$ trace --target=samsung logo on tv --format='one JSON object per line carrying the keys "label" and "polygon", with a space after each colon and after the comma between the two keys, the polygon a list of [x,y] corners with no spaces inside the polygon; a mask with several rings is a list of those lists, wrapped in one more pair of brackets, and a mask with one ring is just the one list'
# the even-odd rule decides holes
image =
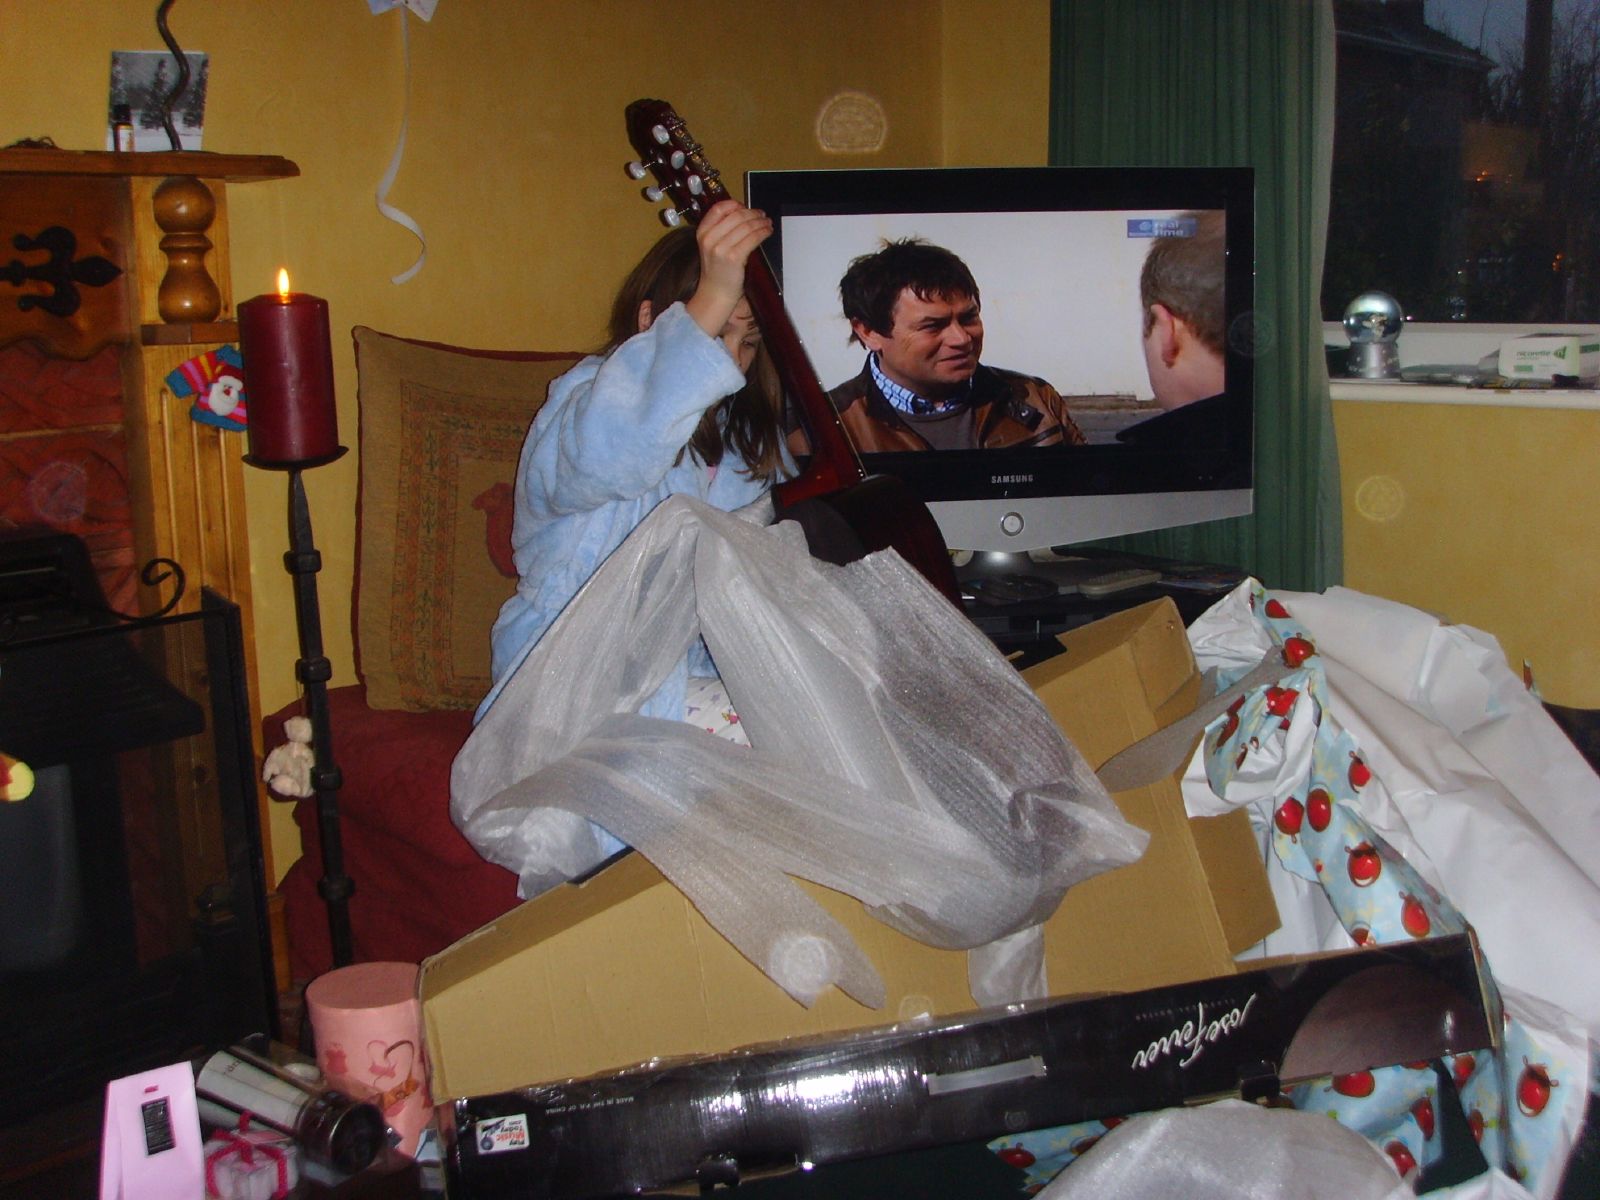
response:
{"label": "samsung logo on tv", "polygon": [[1031,483],[1035,480],[1033,474],[1003,474],[991,476],[990,481],[992,485],[997,485],[1027,483]]}

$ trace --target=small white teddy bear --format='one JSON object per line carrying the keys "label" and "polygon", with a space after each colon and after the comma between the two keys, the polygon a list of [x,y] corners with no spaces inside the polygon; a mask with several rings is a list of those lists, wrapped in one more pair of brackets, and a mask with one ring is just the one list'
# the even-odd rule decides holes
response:
{"label": "small white teddy bear", "polygon": [[273,792],[285,797],[300,798],[312,796],[311,773],[314,762],[314,754],[311,746],[312,726],[308,718],[301,716],[287,718],[284,724],[284,731],[288,741],[276,747],[266,756],[263,766],[263,778]]}

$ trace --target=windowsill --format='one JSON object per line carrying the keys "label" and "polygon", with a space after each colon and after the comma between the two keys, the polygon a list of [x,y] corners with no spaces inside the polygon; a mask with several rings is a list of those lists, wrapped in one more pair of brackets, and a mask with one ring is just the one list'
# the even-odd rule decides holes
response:
{"label": "windowsill", "polygon": [[1511,408],[1600,410],[1600,391],[1593,388],[1534,389],[1530,388],[1500,389],[1333,377],[1330,381],[1330,397],[1337,401],[1467,405]]}
{"label": "windowsill", "polygon": [[[1501,389],[1334,377],[1330,378],[1330,396],[1336,401],[1443,404],[1512,408],[1600,410],[1600,391],[1593,387],[1548,389],[1520,388]],[[1594,324],[1489,325],[1407,322],[1397,343],[1402,368],[1425,363],[1474,363],[1497,349],[1504,338],[1539,332],[1593,332]],[[1339,322],[1323,322],[1325,345],[1342,347],[1349,344]]]}

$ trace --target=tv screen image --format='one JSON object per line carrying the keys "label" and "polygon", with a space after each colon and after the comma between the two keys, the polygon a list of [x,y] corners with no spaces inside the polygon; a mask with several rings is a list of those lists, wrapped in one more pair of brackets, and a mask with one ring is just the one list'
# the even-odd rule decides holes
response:
{"label": "tv screen image", "polygon": [[[967,265],[981,295],[982,365],[1042,379],[1058,393],[1086,444],[863,453],[868,472],[899,475],[927,502],[952,549],[1029,551],[1251,511],[1251,417],[1253,402],[1253,178],[1248,168],[946,168],[750,172],[747,178],[748,203],[771,214],[777,227],[765,250],[782,288],[786,308],[825,390],[853,380],[862,373],[868,350],[854,340],[841,306],[840,280],[854,258],[875,252],[889,239],[918,238],[951,251]],[[1156,380],[1163,354],[1150,354],[1139,280],[1152,247],[1208,234],[1223,284],[1220,352],[1214,392],[1196,407],[1174,402],[1171,381],[1161,385],[1169,406],[1190,411],[1163,422]]]}

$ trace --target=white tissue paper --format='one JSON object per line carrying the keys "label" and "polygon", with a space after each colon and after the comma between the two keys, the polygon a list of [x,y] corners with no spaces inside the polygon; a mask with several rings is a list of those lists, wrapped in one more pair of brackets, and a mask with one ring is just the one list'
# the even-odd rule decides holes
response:
{"label": "white tissue paper", "polygon": [[[1321,594],[1271,592],[1286,604],[1314,642],[1334,701],[1330,717],[1353,736],[1379,784],[1360,793],[1363,816],[1474,925],[1497,981],[1577,1015],[1600,1040],[1600,957],[1588,951],[1600,943],[1600,780],[1507,664],[1494,638],[1469,626],[1447,625],[1415,608],[1341,588]],[[1252,785],[1231,784],[1226,799],[1212,794],[1199,752],[1186,772],[1183,790],[1190,815],[1210,815],[1246,802],[1254,805],[1264,828],[1272,810],[1305,776],[1310,742],[1291,729],[1277,761]],[[1241,589],[1191,625],[1191,642],[1202,668],[1253,666],[1270,643]],[[1354,943],[1313,915],[1322,889],[1290,887],[1304,908],[1279,906],[1286,927],[1264,950],[1268,955],[1347,947]],[[1268,855],[1269,875],[1283,873],[1274,856]]]}
{"label": "white tissue paper", "polygon": [[[1389,1157],[1356,1132],[1319,1113],[1287,1109],[1263,1108],[1237,1100],[1223,1100],[1195,1108],[1172,1108],[1135,1116],[1104,1134],[1089,1152],[1037,1193],[1038,1200],[1158,1200],[1284,1200],[1409,1200],[1415,1195],[1416,1171],[1401,1179]],[[1500,1170],[1492,1168],[1473,1179],[1426,1193],[1434,1200],[1535,1200],[1529,1191]]]}
{"label": "white tissue paper", "polygon": [[[1451,908],[1475,930],[1508,1017],[1499,1084],[1493,1072],[1475,1074],[1462,1087],[1462,1102],[1481,1118],[1481,1146],[1493,1168],[1486,1178],[1439,1195],[1554,1195],[1585,1114],[1600,1029],[1600,824],[1600,779],[1510,668],[1493,637],[1396,603],[1338,587],[1321,594],[1266,592],[1250,580],[1190,626],[1191,643],[1202,668],[1215,668],[1224,682],[1250,668],[1272,646],[1300,640],[1294,659],[1314,666],[1323,683],[1310,704],[1297,703],[1281,725],[1261,724],[1262,734],[1237,751],[1215,722],[1184,775],[1183,792],[1190,815],[1208,815],[1245,805],[1260,836],[1283,927],[1250,952],[1272,956],[1344,948],[1355,944],[1334,907],[1351,902],[1336,864],[1315,880],[1283,854],[1311,813],[1309,783],[1349,771],[1353,786],[1336,788],[1335,805],[1349,805],[1437,898],[1436,915],[1448,922]],[[1353,1104],[1338,1116],[1372,1138],[1380,1128]],[[1424,1153],[1433,1150],[1403,1119],[1395,1131]],[[1419,928],[1387,929],[1385,936],[1427,936],[1427,920]],[[1499,1173],[1514,1167],[1523,1187]]]}
{"label": "white tissue paper", "polygon": [[[1035,927],[1051,915],[1072,883],[1139,858],[1148,836],[1122,819],[1113,801],[1022,679],[970,622],[891,550],[840,568],[811,559],[797,525],[762,526],[679,496],[661,504],[607,560],[512,675],[459,754],[452,771],[452,818],[483,856],[518,872],[525,897],[581,873],[600,860],[591,820],[646,855],[728,939],[796,999],[808,1004],[831,983],[873,1008],[884,1003],[883,982],[846,932],[788,877],[798,876],[860,898],[878,920],[932,945],[976,951],[969,965],[976,998],[986,1005],[1034,997],[1045,987]],[[682,723],[633,715],[703,635],[752,745],[739,747]]]}
{"label": "white tissue paper", "polygon": [[1238,1100],[1222,1100],[1200,1107],[1167,1109],[1134,1116],[1103,1135],[1090,1151],[1039,1192],[1039,1200],[1169,1200],[1276,1200],[1291,1196],[1301,1200],[1401,1200],[1415,1196],[1411,1186],[1398,1177],[1388,1157],[1356,1133],[1319,1114],[1261,1107]]}

